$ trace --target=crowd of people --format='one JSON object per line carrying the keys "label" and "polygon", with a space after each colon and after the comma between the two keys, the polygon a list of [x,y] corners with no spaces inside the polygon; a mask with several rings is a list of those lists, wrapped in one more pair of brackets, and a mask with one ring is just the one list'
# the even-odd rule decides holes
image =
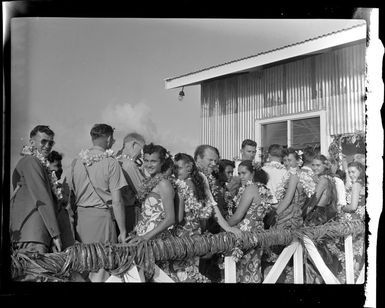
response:
{"label": "crowd of people", "polygon": [[[106,124],[95,124],[90,132],[92,146],[80,152],[78,157],[74,159],[68,172],[64,175],[61,164],[62,155],[52,149],[54,145],[54,133],[48,126],[38,125],[30,132],[30,144],[23,147],[22,155],[12,175],[13,191],[10,204],[10,227],[12,248],[14,252],[59,252],[76,243],[125,243],[132,245],[157,238],[166,238],[170,236],[191,237],[205,233],[232,232],[238,239],[242,239],[242,232],[269,229],[281,230],[294,229],[304,226],[318,226],[330,221],[365,220],[365,157],[357,154],[352,161],[340,168],[336,160],[321,154],[310,146],[297,150],[277,144],[269,145],[266,162],[255,162],[257,143],[249,139],[244,140],[241,146],[241,156],[233,160],[221,159],[218,149],[210,145],[199,145],[193,154],[179,153],[172,155],[163,146],[147,142],[143,136],[134,132],[127,134],[123,140],[121,148],[115,155],[111,149],[115,141],[113,128]],[[156,264],[176,282],[223,282],[223,256],[219,254],[208,254],[184,260],[161,262]],[[237,262],[237,282],[260,283],[270,270],[284,246],[275,245],[268,247],[258,247],[245,251],[234,249],[233,256]],[[344,279],[344,253],[343,238],[316,245],[327,265],[338,278]],[[365,252],[363,235],[358,235],[353,238],[354,250],[354,268],[356,277],[364,265]],[[98,282],[105,282],[110,275],[102,268],[97,272],[74,274],[72,280]],[[322,283],[322,278],[312,263],[307,262],[305,283]],[[293,282],[293,265],[289,263],[278,282]],[[36,280],[35,276],[25,275],[21,280]],[[152,281],[152,276],[146,276],[146,281]]]}

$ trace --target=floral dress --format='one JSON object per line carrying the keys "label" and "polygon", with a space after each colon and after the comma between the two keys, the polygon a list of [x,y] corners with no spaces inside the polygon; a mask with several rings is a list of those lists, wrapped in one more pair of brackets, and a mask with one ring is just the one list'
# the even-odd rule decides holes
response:
{"label": "floral dress", "polygon": [[[365,239],[364,234],[358,234],[353,237],[353,249],[354,271],[355,280],[357,279],[363,266],[365,265]],[[346,283],[346,270],[345,255],[344,240],[341,238],[337,238],[332,242],[328,243],[327,246],[332,253],[337,257],[341,265],[341,269],[337,275],[337,277],[342,283]],[[358,203],[356,211],[352,213],[348,213],[341,211],[338,214],[338,221],[343,222],[354,220],[360,220],[365,223],[365,187],[363,184],[360,193]],[[352,185],[351,184],[346,187],[346,197],[347,205],[351,204]]]}
{"label": "floral dress", "polygon": [[[250,180],[246,185],[241,187],[235,199],[236,206],[238,206],[243,193],[248,186],[255,185],[258,187],[261,199],[260,202],[253,202],[249,207],[244,218],[236,225],[240,230],[253,232],[255,231],[264,229],[263,219],[266,214],[271,208],[271,203],[274,198],[269,189],[265,185],[258,183],[252,183]],[[242,257],[237,264],[237,282],[246,283],[259,283],[262,281],[261,264],[262,249],[259,247],[245,251]]]}
{"label": "floral dress", "polygon": [[[175,237],[193,237],[201,234],[201,227],[200,220],[205,219],[211,216],[213,212],[213,209],[210,203],[207,203],[198,201],[191,187],[183,180],[177,179],[175,182],[175,186],[180,198],[182,198],[184,202],[184,219],[180,224],[176,225],[172,232]],[[199,257],[195,257],[190,259],[178,261],[169,262],[168,266],[163,267],[163,269],[175,282],[210,282],[210,280],[199,272]]]}
{"label": "floral dress", "polygon": [[[142,236],[154,229],[164,220],[165,216],[165,212],[162,201],[161,197],[159,194],[152,191],[147,196],[142,205],[142,210],[140,214],[138,223],[135,228],[137,235]],[[158,238],[165,232],[161,232],[163,233],[157,235]]]}

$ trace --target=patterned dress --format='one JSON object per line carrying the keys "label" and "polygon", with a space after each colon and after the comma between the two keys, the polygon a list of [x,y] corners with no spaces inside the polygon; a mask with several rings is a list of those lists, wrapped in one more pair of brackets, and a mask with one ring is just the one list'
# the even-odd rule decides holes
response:
{"label": "patterned dress", "polygon": [[[179,195],[184,201],[184,219],[180,224],[176,225],[172,233],[177,237],[193,237],[201,234],[201,228],[200,219],[205,218],[211,215],[213,211],[211,206],[197,200],[191,187],[183,180],[176,180],[175,185]],[[171,262],[162,269],[175,281],[178,282],[210,282],[210,280],[199,272],[199,257],[195,257],[190,259]]]}
{"label": "patterned dress", "polygon": [[[152,191],[147,196],[142,205],[142,210],[140,214],[138,223],[135,228],[135,230],[139,236],[143,236],[154,229],[164,220],[165,216],[165,212],[162,201],[161,197],[159,194]],[[165,231],[157,235],[157,237],[161,237],[167,231]]]}
{"label": "patterned dress", "polygon": [[[245,188],[251,185],[256,185],[259,190],[261,202],[253,202],[249,207],[244,218],[236,226],[243,231],[250,231],[252,232],[264,229],[263,218],[270,209],[273,196],[268,188],[264,184],[248,182],[245,186],[241,187],[235,199],[237,208],[238,206]],[[237,264],[237,282],[246,283],[259,283],[262,281],[261,264],[262,249],[259,247],[244,252],[243,256]]]}

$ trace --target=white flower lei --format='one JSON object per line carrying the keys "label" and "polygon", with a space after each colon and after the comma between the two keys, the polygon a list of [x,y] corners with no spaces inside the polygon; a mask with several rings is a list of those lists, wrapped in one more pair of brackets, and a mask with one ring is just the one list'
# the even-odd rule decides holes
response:
{"label": "white flower lei", "polygon": [[41,153],[29,146],[24,146],[22,150],[21,155],[30,155],[35,157],[38,158],[40,162],[46,171],[49,177],[52,192],[53,192],[58,200],[60,200],[63,198],[62,189],[60,185],[56,176],[56,174],[53,170],[52,173],[49,169],[50,162],[46,159]]}
{"label": "white flower lei", "polygon": [[286,169],[285,166],[280,163],[276,161],[270,161],[272,162],[268,162],[264,164],[264,166],[269,167],[275,168],[278,169]]}
{"label": "white flower lei", "polygon": [[187,213],[193,211],[199,213],[199,217],[203,219],[208,218],[212,215],[213,209],[213,207],[211,203],[207,203],[205,207],[201,202],[199,202],[196,198],[192,190],[184,180],[176,179],[175,182],[176,185],[183,196],[185,200],[185,212]]}
{"label": "white flower lei", "polygon": [[113,155],[114,153],[112,149],[109,149],[102,153],[96,154],[90,154],[90,150],[88,149],[86,150],[82,150],[79,154],[80,157],[82,162],[89,166],[96,162],[100,161],[105,158],[110,157],[114,157]]}
{"label": "white flower lei", "polygon": [[307,197],[311,197],[314,194],[316,185],[313,179],[309,173],[305,171],[298,170],[293,168],[290,168],[289,170],[283,177],[275,192],[275,196],[278,201],[281,201],[284,197],[286,192],[286,188],[285,187],[290,178],[290,175],[296,175],[299,177],[299,181],[303,188]]}

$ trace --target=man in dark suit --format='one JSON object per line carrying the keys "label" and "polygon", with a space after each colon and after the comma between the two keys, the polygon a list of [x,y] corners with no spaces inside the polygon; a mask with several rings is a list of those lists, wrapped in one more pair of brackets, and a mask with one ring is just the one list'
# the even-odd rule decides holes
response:
{"label": "man in dark suit", "polygon": [[52,245],[55,251],[61,251],[62,247],[59,228],[57,218],[58,210],[53,195],[50,178],[48,171],[47,157],[51,150],[54,144],[54,133],[48,126],[38,125],[30,132],[30,146],[24,148],[22,153],[23,157],[19,160],[13,174],[12,179],[14,193],[10,203],[11,207],[10,212],[10,222],[11,240],[13,249],[18,252],[34,252],[45,253],[49,252]]}

